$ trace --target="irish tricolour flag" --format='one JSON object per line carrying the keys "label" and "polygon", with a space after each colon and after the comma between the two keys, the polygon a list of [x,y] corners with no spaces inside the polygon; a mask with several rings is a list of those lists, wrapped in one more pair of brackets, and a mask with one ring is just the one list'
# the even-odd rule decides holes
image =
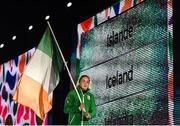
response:
{"label": "irish tricolour flag", "polygon": [[44,115],[51,110],[52,106],[52,101],[53,91],[59,82],[60,78],[60,71],[61,73],[63,63],[57,47],[56,43],[55,43],[50,30],[48,26],[34,54],[30,60],[17,86],[13,99],[19,103],[29,107],[33,110],[34,110],[38,117],[39,116],[42,120],[44,116]]}

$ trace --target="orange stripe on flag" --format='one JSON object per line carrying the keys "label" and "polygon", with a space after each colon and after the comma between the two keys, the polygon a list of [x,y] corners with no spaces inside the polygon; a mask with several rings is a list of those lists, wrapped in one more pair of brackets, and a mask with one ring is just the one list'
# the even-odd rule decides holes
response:
{"label": "orange stripe on flag", "polygon": [[130,8],[132,4],[132,0],[125,0],[124,7],[123,5],[122,12],[125,11]]}
{"label": "orange stripe on flag", "polygon": [[43,121],[44,114],[48,112],[52,107],[52,98],[50,101],[48,98],[48,94],[43,88],[41,84],[27,76],[28,75],[23,74],[22,79],[21,79],[19,84],[13,97],[14,100],[24,105],[29,107],[33,110],[34,110],[38,117],[39,116]]}

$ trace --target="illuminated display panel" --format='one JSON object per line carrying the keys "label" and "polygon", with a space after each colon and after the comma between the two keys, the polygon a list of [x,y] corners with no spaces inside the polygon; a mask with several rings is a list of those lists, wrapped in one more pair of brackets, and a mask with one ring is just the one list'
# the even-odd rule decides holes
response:
{"label": "illuminated display panel", "polygon": [[167,2],[164,0],[145,0],[137,5],[107,21],[102,23],[88,31],[81,34],[80,63],[80,74],[89,74],[92,80],[92,88],[91,90],[95,97],[97,109],[97,117],[91,120],[91,124],[168,124],[168,51],[168,39],[167,8]]}

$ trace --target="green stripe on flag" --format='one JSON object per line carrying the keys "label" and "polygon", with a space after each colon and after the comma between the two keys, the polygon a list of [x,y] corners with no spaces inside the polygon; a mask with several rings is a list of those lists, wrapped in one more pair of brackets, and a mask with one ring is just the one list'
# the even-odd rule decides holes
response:
{"label": "green stripe on flag", "polygon": [[56,80],[56,86],[58,82],[59,82],[60,78],[60,72],[62,71],[63,65],[63,61],[61,57],[60,53],[54,39],[53,38],[52,34],[49,28],[48,26],[41,40],[39,46],[38,44],[38,49],[40,50],[52,58],[52,64],[53,70],[54,74],[53,72],[55,78],[52,80]]}
{"label": "green stripe on flag", "polygon": [[63,66],[63,64],[64,64],[60,54],[58,48],[55,44],[55,42],[53,42],[53,48],[54,52],[53,53],[52,64],[55,74],[55,76],[58,82],[59,82],[60,78],[59,79],[60,76],[59,75],[62,70]]}
{"label": "green stripe on flag", "polygon": [[53,54],[53,50],[52,43],[53,39],[52,41],[53,37],[52,38],[50,30],[51,29],[47,28],[41,40],[39,46],[38,44],[38,49],[42,51],[52,58]]}

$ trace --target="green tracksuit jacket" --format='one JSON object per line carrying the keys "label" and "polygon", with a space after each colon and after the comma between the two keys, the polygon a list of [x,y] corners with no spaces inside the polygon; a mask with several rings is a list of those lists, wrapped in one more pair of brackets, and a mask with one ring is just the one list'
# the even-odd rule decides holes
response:
{"label": "green tracksuit jacket", "polygon": [[[69,114],[68,123],[70,125],[81,125],[81,120],[83,124],[84,125],[88,125],[89,123],[89,119],[86,119],[83,115],[81,109],[79,108],[80,104],[80,102],[78,98],[77,94],[75,90],[71,90],[68,94],[65,101],[64,108],[64,112]],[[93,118],[96,114],[96,109],[94,95],[88,91],[84,93],[82,91],[78,85],[77,89],[82,100],[83,101],[84,101],[86,112],[89,112],[91,117],[90,119]]]}

